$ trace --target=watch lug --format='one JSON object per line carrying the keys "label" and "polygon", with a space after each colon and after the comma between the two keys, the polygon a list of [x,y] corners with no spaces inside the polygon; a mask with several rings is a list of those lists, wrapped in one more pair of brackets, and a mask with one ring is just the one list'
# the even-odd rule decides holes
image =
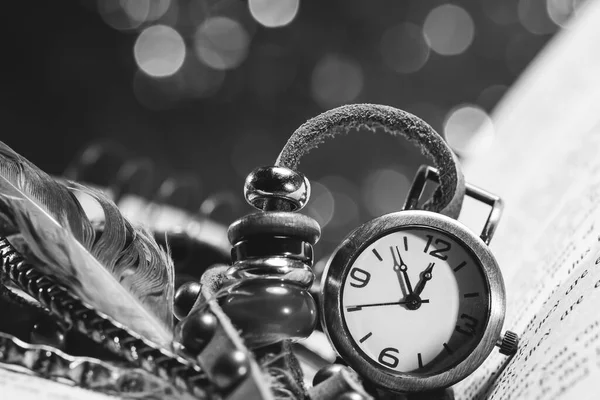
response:
{"label": "watch lug", "polygon": [[[503,208],[503,203],[501,198],[474,185],[466,183],[466,195],[491,207],[490,212],[482,230],[480,237],[485,244],[489,245],[501,217]],[[439,174],[436,168],[426,165],[422,165],[419,169],[409,190],[406,201],[402,210],[413,210],[418,209],[418,204],[426,184],[430,180],[439,184]]]}

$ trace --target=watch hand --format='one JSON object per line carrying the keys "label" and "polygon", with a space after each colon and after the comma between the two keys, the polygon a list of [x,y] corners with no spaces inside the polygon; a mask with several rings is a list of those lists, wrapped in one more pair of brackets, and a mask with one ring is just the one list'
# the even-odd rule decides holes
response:
{"label": "watch hand", "polygon": [[[405,292],[404,287],[409,295],[413,293],[412,286],[409,279],[407,271],[407,266],[404,262],[402,258],[399,250],[397,246],[395,246],[396,252],[394,252],[394,247],[390,246],[391,251],[394,264],[393,268],[397,275],[398,280],[400,284],[402,290]],[[407,293],[402,294],[407,295]]]}
{"label": "watch hand", "polygon": [[400,260],[401,264],[399,268],[403,275],[409,294],[413,294],[413,291],[407,271],[407,266],[402,259],[398,246],[396,246],[396,251]]}
{"label": "watch hand", "polygon": [[434,267],[435,263],[430,263],[426,269],[421,273],[421,278],[419,282],[417,284],[414,291],[414,294],[419,295],[420,295],[424,288],[427,282],[428,281],[432,279],[432,271]]}
{"label": "watch hand", "polygon": [[[410,304],[414,302],[416,300],[411,300],[407,301],[403,301],[391,302],[383,303],[365,304],[361,305],[347,306],[347,311],[356,311],[366,307],[386,306],[391,305],[399,305]],[[425,299],[423,300],[419,300],[420,303],[430,303],[429,299]]]}

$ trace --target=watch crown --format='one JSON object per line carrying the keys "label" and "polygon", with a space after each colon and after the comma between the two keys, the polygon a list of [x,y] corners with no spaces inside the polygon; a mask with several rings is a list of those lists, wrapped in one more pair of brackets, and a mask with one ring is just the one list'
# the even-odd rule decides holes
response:
{"label": "watch crown", "polygon": [[519,338],[517,334],[511,331],[506,331],[503,336],[498,342],[499,352],[504,355],[511,356],[515,354],[518,348]]}

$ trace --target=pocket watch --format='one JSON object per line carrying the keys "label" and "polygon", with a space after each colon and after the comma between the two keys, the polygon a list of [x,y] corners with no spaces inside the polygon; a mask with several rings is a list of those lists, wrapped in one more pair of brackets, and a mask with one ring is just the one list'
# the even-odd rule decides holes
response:
{"label": "pocket watch", "polygon": [[418,171],[403,210],[373,219],[351,232],[332,255],[323,275],[322,288],[322,325],[336,351],[351,368],[380,389],[405,393],[431,391],[448,387],[465,378],[481,365],[496,346],[506,355],[515,354],[518,343],[517,335],[509,331],[501,335],[505,312],[505,291],[500,269],[488,246],[500,217],[502,208],[501,198],[467,183],[465,195],[490,205],[490,214],[479,237],[456,220],[436,212],[417,210],[417,205],[428,179],[439,183],[437,169],[425,166]]}

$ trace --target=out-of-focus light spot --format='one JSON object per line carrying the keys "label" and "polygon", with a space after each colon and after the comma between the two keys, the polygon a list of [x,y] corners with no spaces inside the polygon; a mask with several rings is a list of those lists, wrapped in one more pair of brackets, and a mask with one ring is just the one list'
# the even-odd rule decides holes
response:
{"label": "out-of-focus light spot", "polygon": [[231,162],[234,169],[238,176],[244,178],[258,165],[263,165],[269,154],[275,154],[279,151],[272,137],[262,133],[252,132],[247,133],[237,136],[232,143]]}
{"label": "out-of-focus light spot", "polygon": [[343,56],[335,55],[326,55],[317,64],[312,74],[311,87],[314,100],[323,108],[328,108],[340,105],[355,100],[359,95],[363,87],[363,74],[362,69],[358,63],[352,59]]}
{"label": "out-of-focus light spot", "polygon": [[492,85],[484,89],[480,94],[476,102],[478,105],[489,112],[496,106],[499,101],[504,95],[507,90],[507,85],[495,84],[497,85]]}
{"label": "out-of-focus light spot", "polygon": [[437,7],[430,11],[425,20],[423,28],[423,32],[432,50],[442,55],[457,55],[466,51],[473,41],[474,35],[474,23],[469,13],[461,7],[451,4],[446,4]]}
{"label": "out-of-focus light spot", "polygon": [[518,7],[518,14],[519,20],[525,29],[534,34],[539,35],[543,35],[552,33],[556,30],[556,26],[550,18],[545,2],[541,0],[519,0]]}
{"label": "out-of-focus light spot", "polygon": [[196,54],[201,61],[212,68],[220,70],[226,70],[238,67],[245,59],[248,53],[249,39],[248,33],[239,22],[229,18],[220,16],[210,18],[203,22],[196,31],[194,38]]}
{"label": "out-of-focus light spot", "polygon": [[550,18],[553,22],[559,26],[564,27],[569,19],[576,14],[579,7],[583,4],[585,0],[546,0],[546,5],[548,14]]}
{"label": "out-of-focus light spot", "polygon": [[207,98],[213,96],[222,86],[224,82],[226,73],[225,71],[213,69],[200,62],[194,57],[188,56],[179,74],[182,85],[185,89],[187,96],[195,98]]}
{"label": "out-of-focus light spot", "polygon": [[460,154],[469,155],[483,150],[489,146],[494,136],[494,127],[491,119],[485,111],[476,105],[462,105],[450,111],[445,123],[444,131],[447,142],[452,148]]}
{"label": "out-of-focus light spot", "polygon": [[120,0],[120,3],[125,13],[133,20],[139,23],[145,22],[148,17],[150,9],[150,0]]}
{"label": "out-of-focus light spot", "polygon": [[318,182],[312,182],[311,187],[311,198],[306,208],[306,213],[317,221],[322,228],[328,225],[332,218],[334,213],[334,198],[330,190],[322,184]]}
{"label": "out-of-focus light spot", "polygon": [[249,0],[248,2],[251,15],[253,16],[255,20],[266,27],[280,27],[288,24],[296,17],[299,7],[299,0]]}
{"label": "out-of-focus light spot", "polygon": [[340,176],[328,176],[320,179],[320,183],[326,187],[331,192],[334,202],[334,210],[333,215],[327,227],[331,230],[346,234],[348,229],[355,226],[358,222],[359,218],[359,208],[356,200],[359,198],[359,191],[355,184]]}
{"label": "out-of-focus light spot", "polygon": [[334,203],[334,214],[328,225],[331,229],[345,229],[356,224],[358,222],[359,210],[358,206],[354,198],[347,195],[347,194],[339,192],[332,192]]}
{"label": "out-of-focus light spot", "polygon": [[418,71],[424,66],[428,59],[430,54],[430,50],[421,30],[417,25],[410,23],[402,23],[388,29],[383,35],[380,44],[380,51],[383,59],[386,65],[398,73],[410,73]]}
{"label": "out-of-focus light spot", "polygon": [[143,30],[138,37],[134,46],[134,55],[137,63],[140,69],[147,74],[154,77],[164,77],[172,75],[180,69],[185,58],[186,52],[186,48],[183,39],[179,33],[172,28],[164,25],[154,25]]}
{"label": "out-of-focus light spot", "polygon": [[145,22],[154,21],[162,17],[168,10],[171,4],[171,0],[119,0],[121,6],[123,10],[131,20],[140,24]]}
{"label": "out-of-focus light spot", "polygon": [[512,1],[485,0],[481,0],[482,8],[485,15],[489,18],[495,23],[499,25],[508,25],[513,23],[518,22],[517,10],[516,3]]}
{"label": "out-of-focus light spot", "polygon": [[98,0],[97,5],[98,11],[104,22],[113,28],[119,30],[129,30],[134,29],[140,26],[143,20],[137,20],[130,17],[120,0]]}
{"label": "out-of-focus light spot", "polygon": [[[148,14],[147,21],[154,21],[164,16],[167,12],[172,4],[171,0],[149,0],[149,5],[150,5]],[[135,0],[128,0],[131,1],[137,1]]]}
{"label": "out-of-focus light spot", "polygon": [[378,216],[389,213],[399,211],[402,209],[410,183],[408,177],[395,169],[380,169],[370,173],[364,181],[362,191],[365,204],[367,209],[371,216]]}
{"label": "out-of-focus light spot", "polygon": [[158,78],[152,77],[140,71],[135,74],[133,81],[133,91],[136,98],[140,104],[149,109],[154,110],[162,110],[171,108],[179,101],[182,96],[182,92],[181,87],[176,77],[172,76],[164,78]]}

